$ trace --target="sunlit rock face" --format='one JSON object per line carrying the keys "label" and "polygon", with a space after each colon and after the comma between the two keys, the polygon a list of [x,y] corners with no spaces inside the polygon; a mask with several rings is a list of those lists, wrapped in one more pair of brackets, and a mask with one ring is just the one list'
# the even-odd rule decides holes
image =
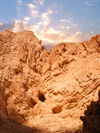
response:
{"label": "sunlit rock face", "polygon": [[0,115],[12,119],[14,119],[24,125],[31,127],[35,127],[34,131],[37,127],[41,132],[57,132],[61,133],[65,132],[75,132],[81,129],[82,125],[80,118],[84,113],[84,111],[89,104],[90,104],[92,100],[97,100],[97,94],[100,87],[100,35],[95,35],[97,36],[92,37],[90,41],[79,43],[61,43],[47,51],[41,44],[41,40],[36,37],[33,32],[29,31],[25,31],[17,33],[17,34],[7,30],[4,32],[0,33]]}

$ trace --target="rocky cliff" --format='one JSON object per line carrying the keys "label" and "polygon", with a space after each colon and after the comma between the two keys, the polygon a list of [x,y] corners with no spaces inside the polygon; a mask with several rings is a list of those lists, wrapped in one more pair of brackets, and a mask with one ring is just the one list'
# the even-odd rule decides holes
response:
{"label": "rocky cliff", "polygon": [[77,43],[61,43],[47,51],[41,44],[41,40],[40,40],[30,31],[25,31],[17,33],[17,34],[7,30],[4,32],[0,33],[0,116],[8,118],[13,119],[21,123],[22,125],[31,127],[33,130],[38,129],[39,131],[44,133],[47,132],[53,133],[54,132],[64,133],[71,132],[78,132],[82,127],[82,123],[80,118],[84,113],[84,111],[89,104],[90,104],[93,99],[94,101],[98,99],[98,90],[100,90],[100,35],[95,35],[97,36],[92,37],[90,41]]}

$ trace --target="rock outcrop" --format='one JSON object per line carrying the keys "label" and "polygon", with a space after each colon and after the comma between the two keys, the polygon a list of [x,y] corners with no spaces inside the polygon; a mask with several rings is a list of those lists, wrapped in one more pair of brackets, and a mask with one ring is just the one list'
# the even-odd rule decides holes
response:
{"label": "rock outcrop", "polygon": [[87,107],[87,110],[84,111],[84,115],[86,116],[81,116],[80,118],[83,122],[83,128],[82,133],[100,133],[100,89],[98,94],[99,98],[98,101],[94,102],[93,100],[90,105],[90,106]]}
{"label": "rock outcrop", "polygon": [[37,128],[41,129],[41,132],[57,132],[61,133],[66,132],[76,132],[82,128],[82,123],[80,118],[84,113],[84,111],[89,104],[90,104],[92,100],[97,100],[97,94],[100,89],[100,35],[95,35],[97,36],[92,37],[90,41],[79,43],[61,43],[47,51],[41,44],[41,40],[40,40],[30,31],[25,31],[17,33],[17,34],[7,30],[4,32],[0,33],[0,114],[1,116],[10,118],[15,120],[26,126]]}

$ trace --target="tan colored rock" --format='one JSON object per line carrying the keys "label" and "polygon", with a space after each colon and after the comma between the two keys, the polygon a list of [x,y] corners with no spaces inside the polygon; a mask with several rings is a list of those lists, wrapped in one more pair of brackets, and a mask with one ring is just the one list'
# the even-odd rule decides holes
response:
{"label": "tan colored rock", "polygon": [[7,31],[0,33],[0,115],[7,117],[11,119],[14,119],[22,124],[30,127],[37,131],[37,130],[44,133],[47,132],[57,132],[61,133],[66,132],[76,132],[82,128],[82,123],[79,118],[83,115],[84,111],[89,104],[93,100],[97,100],[97,94],[100,89],[100,35],[95,35],[97,36],[92,37],[90,41],[79,43],[61,43],[47,51],[45,49],[41,44],[41,40],[40,40],[30,31],[26,31],[20,32],[16,34],[12,32],[7,30]]}

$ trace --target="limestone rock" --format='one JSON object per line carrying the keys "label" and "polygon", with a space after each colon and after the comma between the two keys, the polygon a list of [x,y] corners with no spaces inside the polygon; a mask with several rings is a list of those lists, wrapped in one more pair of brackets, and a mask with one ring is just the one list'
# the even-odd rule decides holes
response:
{"label": "limestone rock", "polygon": [[32,128],[35,127],[34,130],[39,128],[39,132],[57,132],[61,133],[65,132],[76,132],[82,128],[82,123],[80,120],[80,116],[84,115],[84,111],[91,102],[93,100],[97,100],[97,94],[100,89],[100,36],[99,34],[91,38],[91,40],[86,42],[78,43],[61,43],[47,51],[41,44],[41,40],[36,37],[33,32],[29,31],[25,31],[17,33],[17,34],[7,30],[4,32],[0,33],[0,115],[17,121],[24,125],[28,126]]}

